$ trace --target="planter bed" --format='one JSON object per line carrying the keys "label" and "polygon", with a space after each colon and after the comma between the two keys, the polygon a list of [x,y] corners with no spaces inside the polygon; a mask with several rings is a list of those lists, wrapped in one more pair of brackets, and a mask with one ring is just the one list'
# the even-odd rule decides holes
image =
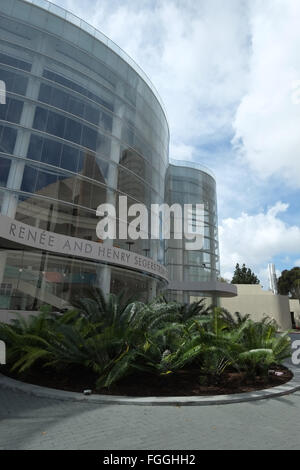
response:
{"label": "planter bed", "polygon": [[277,375],[271,372],[267,378],[257,377],[251,380],[245,377],[245,374],[232,371],[224,373],[217,380],[207,376],[199,375],[199,372],[194,370],[186,370],[165,376],[157,376],[146,374],[136,374],[127,377],[108,389],[102,388],[95,391],[95,383],[96,379],[95,375],[88,371],[81,369],[71,368],[59,374],[45,369],[36,370],[27,375],[26,378],[21,375],[9,372],[7,368],[0,369],[4,374],[15,379],[32,384],[61,390],[77,392],[83,392],[83,390],[90,389],[93,394],[126,396],[137,397],[164,396],[201,396],[224,395],[250,392],[279,386],[288,382],[293,378],[293,374],[290,370],[283,366],[272,366],[272,371],[282,373],[282,375]]}

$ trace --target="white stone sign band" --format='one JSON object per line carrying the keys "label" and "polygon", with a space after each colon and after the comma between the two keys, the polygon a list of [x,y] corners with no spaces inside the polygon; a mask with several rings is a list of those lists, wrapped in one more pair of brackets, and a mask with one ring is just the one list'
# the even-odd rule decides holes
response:
{"label": "white stone sign band", "polygon": [[155,275],[167,281],[168,279],[168,273],[165,267],[152,259],[133,252],[112,246],[109,246],[104,243],[99,243],[54,233],[30,226],[10,218],[4,215],[0,215],[0,237],[17,243],[25,246],[65,255],[74,256],[129,268]]}

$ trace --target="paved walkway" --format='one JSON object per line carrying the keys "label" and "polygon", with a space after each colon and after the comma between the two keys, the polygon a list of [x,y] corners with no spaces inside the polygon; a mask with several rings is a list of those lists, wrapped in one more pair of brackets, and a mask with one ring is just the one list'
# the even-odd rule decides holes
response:
{"label": "paved walkway", "polygon": [[124,450],[143,449],[153,450],[196,449],[300,449],[300,391],[291,395],[254,402],[208,406],[155,406],[109,405],[62,401],[31,396],[22,392],[15,392],[0,388],[0,449],[120,449]]}
{"label": "paved walkway", "polygon": [[300,449],[300,392],[284,397],[240,404],[193,407],[114,405],[93,405],[76,402],[64,402],[35,397],[19,392],[15,393],[8,390],[0,390],[0,449],[150,449],[285,449]]}

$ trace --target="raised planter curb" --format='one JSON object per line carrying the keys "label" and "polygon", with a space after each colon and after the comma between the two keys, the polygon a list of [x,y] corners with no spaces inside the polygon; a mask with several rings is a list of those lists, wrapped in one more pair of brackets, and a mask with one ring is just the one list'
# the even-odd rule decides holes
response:
{"label": "raised planter curb", "polygon": [[292,380],[283,385],[262,390],[244,393],[227,395],[201,396],[173,397],[135,397],[104,395],[91,395],[87,396],[80,393],[65,391],[24,383],[0,374],[0,387],[14,391],[18,391],[42,398],[53,399],[67,401],[74,401],[83,402],[91,404],[106,404],[156,406],[160,406],[164,405],[171,406],[200,406],[229,404],[254,401],[288,395],[300,390],[300,369],[289,365],[289,369],[293,372],[294,376]]}

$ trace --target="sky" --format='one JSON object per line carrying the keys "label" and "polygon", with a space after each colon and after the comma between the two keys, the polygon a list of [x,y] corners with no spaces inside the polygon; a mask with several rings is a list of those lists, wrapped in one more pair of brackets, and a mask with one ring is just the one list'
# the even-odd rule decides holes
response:
{"label": "sky", "polygon": [[284,269],[289,269],[300,264],[300,4],[299,0],[56,0],[55,3],[73,12],[100,30],[127,52],[142,68],[156,87],[166,107],[170,130],[170,158],[195,161],[206,165],[216,174],[218,197],[221,276],[231,280],[236,262],[245,263],[258,275],[264,288],[268,288],[267,263],[275,263],[278,274]]}

